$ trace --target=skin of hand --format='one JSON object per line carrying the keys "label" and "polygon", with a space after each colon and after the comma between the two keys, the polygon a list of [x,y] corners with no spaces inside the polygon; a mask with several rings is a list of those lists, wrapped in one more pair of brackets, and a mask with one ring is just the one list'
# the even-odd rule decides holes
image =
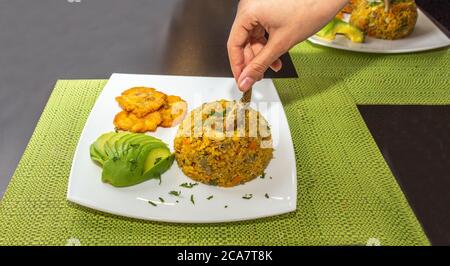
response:
{"label": "skin of hand", "polygon": [[[318,31],[344,7],[348,0],[240,0],[237,12],[228,40],[227,46],[231,69],[240,91],[247,91],[257,81],[262,79],[265,72],[269,67],[277,72],[282,68],[282,63],[279,57],[298,43],[304,40]],[[267,31],[269,38],[264,37]]]}

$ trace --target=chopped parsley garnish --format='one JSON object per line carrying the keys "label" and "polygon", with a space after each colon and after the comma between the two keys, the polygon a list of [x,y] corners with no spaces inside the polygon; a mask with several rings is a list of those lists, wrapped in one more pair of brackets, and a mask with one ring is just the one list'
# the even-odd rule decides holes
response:
{"label": "chopped parsley garnish", "polygon": [[190,200],[191,201],[193,205],[195,205],[194,196],[195,195],[191,195]]}
{"label": "chopped parsley garnish", "polygon": [[163,203],[165,202],[163,198],[161,197],[157,198]]}
{"label": "chopped parsley garnish", "polygon": [[249,200],[250,199],[253,197],[253,194],[246,194],[241,198]]}
{"label": "chopped parsley garnish", "polygon": [[266,173],[264,171],[260,177],[262,179],[264,179],[266,177]]}
{"label": "chopped parsley garnish", "polygon": [[176,203],[179,203],[178,199],[177,201],[176,199]]}
{"label": "chopped parsley garnish", "polygon": [[181,187],[188,188],[192,188],[197,185],[199,184],[197,183],[183,183],[179,186]]}
{"label": "chopped parsley garnish", "polygon": [[155,207],[158,205],[154,203],[155,202],[149,201],[148,202],[148,203]]}
{"label": "chopped parsley garnish", "polygon": [[159,158],[156,158],[154,163],[155,165],[159,162],[160,162],[162,158],[161,157],[157,157]]}
{"label": "chopped parsley garnish", "polygon": [[129,162],[131,166],[130,167],[131,170],[133,170],[137,168],[137,160],[135,159],[130,159]]}
{"label": "chopped parsley garnish", "polygon": [[213,195],[212,195],[208,197],[207,196],[207,200],[211,200],[213,197]]}
{"label": "chopped parsley garnish", "polygon": [[268,200],[269,198],[269,197],[268,193],[265,193],[265,196]]}
{"label": "chopped parsley garnish", "polygon": [[181,192],[182,191],[170,191],[169,194],[174,196],[178,196],[176,197],[180,196]]}
{"label": "chopped parsley garnish", "polygon": [[228,205],[225,205],[224,208],[228,208]]}
{"label": "chopped parsley garnish", "polygon": [[272,179],[272,176],[270,176],[270,179]]}

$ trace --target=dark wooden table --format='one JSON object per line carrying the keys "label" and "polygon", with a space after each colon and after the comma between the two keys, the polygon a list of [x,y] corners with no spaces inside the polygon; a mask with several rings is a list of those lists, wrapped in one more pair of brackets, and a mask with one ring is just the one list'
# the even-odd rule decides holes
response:
{"label": "dark wooden table", "polygon": [[[70,0],[0,0],[0,196],[2,195],[32,133],[57,79],[95,78],[106,79],[113,72],[215,76],[231,76],[226,51],[226,40],[234,15],[237,1],[227,0],[147,0],[82,0],[78,2]],[[433,244],[450,244],[450,159],[450,107],[402,106],[359,106],[361,113],[416,214]],[[448,28],[449,1],[445,0],[417,0],[424,4],[423,8]],[[287,55],[282,60],[286,63],[280,73],[267,72],[267,77],[295,77],[296,73]]]}

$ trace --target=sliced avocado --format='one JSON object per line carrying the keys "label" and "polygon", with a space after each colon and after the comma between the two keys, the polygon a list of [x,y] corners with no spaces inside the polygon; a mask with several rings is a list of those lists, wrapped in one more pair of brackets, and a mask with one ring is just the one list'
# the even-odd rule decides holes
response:
{"label": "sliced avocado", "polygon": [[335,22],[339,20],[335,18],[332,20],[327,24],[318,32],[316,34],[317,36],[327,40],[334,40],[336,35],[334,31]]}
{"label": "sliced avocado", "polygon": [[117,153],[120,154],[126,153],[126,149],[128,145],[128,141],[129,139],[134,137],[135,134],[131,133],[130,134],[126,134],[122,136],[116,141],[114,145]]}
{"label": "sliced avocado", "polygon": [[153,166],[150,170],[146,171],[143,175],[146,180],[151,179],[159,179],[163,173],[167,171],[172,165],[175,157],[173,153],[171,155],[162,159]]}
{"label": "sliced avocado", "polygon": [[137,147],[129,150],[127,156],[112,156],[104,163],[102,175],[102,181],[110,184],[117,187],[121,187],[130,186],[141,182],[143,164],[139,165],[138,161],[138,157],[142,150],[141,148]]}
{"label": "sliced avocado", "polygon": [[105,153],[109,156],[107,157],[115,156],[119,156],[115,148],[115,144],[117,140],[118,140],[123,136],[131,133],[127,132],[118,132],[107,140],[104,146]]}
{"label": "sliced avocado", "polygon": [[360,43],[364,42],[365,37],[362,31],[356,27],[348,23],[336,18],[335,18],[327,24],[323,29],[316,33],[316,35],[327,40],[334,40],[337,34],[342,34],[353,42]]}
{"label": "sliced avocado", "polygon": [[94,144],[91,144],[90,147],[90,156],[92,160],[96,162],[101,166],[103,166],[104,161],[102,157],[97,151],[94,146]]}
{"label": "sliced avocado", "polygon": [[[124,148],[123,153],[126,157],[128,153],[128,152],[134,149],[139,149],[143,150],[142,153],[146,153],[142,156],[144,156],[144,160],[147,156],[147,155],[151,150],[159,148],[167,148],[167,145],[164,143],[160,141],[156,142],[157,141],[152,141],[148,142],[146,141],[142,141],[138,143],[129,144],[131,143],[125,144],[125,150]],[[145,160],[142,162],[145,163]]]}
{"label": "sliced avocado", "polygon": [[[107,160],[104,164],[102,175],[102,181],[117,187],[131,186],[145,181],[152,178],[157,178],[153,175],[143,175],[144,171],[143,168],[149,153],[153,150],[154,143],[136,146],[131,146],[126,156],[122,156],[118,157],[114,156]],[[158,169],[157,173],[164,172],[164,171]],[[166,169],[164,166],[160,169]]]}
{"label": "sliced avocado", "polygon": [[132,138],[128,139],[128,142],[132,144],[141,143],[143,141],[144,141],[151,142],[149,141],[156,142],[162,142],[161,140],[154,137],[139,133],[135,133]]}
{"label": "sliced avocado", "polygon": [[[139,164],[143,166],[142,167],[143,172],[147,171],[149,168],[147,168],[147,163],[149,156],[155,152],[156,151],[162,149],[168,149],[163,142],[155,143],[157,142],[152,142],[145,144],[141,144],[141,148],[142,150],[138,158]],[[168,151],[168,152],[170,156],[170,151]],[[151,165],[150,168],[152,167],[154,165]]]}
{"label": "sliced avocado", "polygon": [[171,155],[170,150],[167,148],[154,148],[156,149],[152,149],[148,154],[145,161],[144,168],[144,172],[146,172],[152,168],[162,160]]}
{"label": "sliced avocado", "polygon": [[355,26],[352,25],[343,21],[339,20],[336,24],[335,26],[335,30],[336,34],[342,34],[352,41],[356,43],[360,43],[364,42],[365,37],[363,32]]}
{"label": "sliced avocado", "polygon": [[136,168],[131,166],[130,162],[121,157],[117,159],[110,159],[105,162],[102,174],[102,181],[110,184],[117,187],[122,187],[134,185],[141,182],[142,175],[140,171]]}
{"label": "sliced avocado", "polygon": [[122,144],[122,149],[125,150],[127,149],[127,145],[128,146],[131,144],[140,144],[143,140],[147,139],[147,135],[140,133],[134,133],[129,135],[132,135],[130,136],[124,140],[124,141]]}
{"label": "sliced avocado", "polygon": [[107,141],[114,135],[117,133],[115,132],[110,132],[103,134],[99,137],[97,139],[93,144],[96,151],[100,154],[104,161],[105,160],[108,158],[108,157],[105,151],[104,150],[104,146]]}
{"label": "sliced avocado", "polygon": [[99,137],[90,147],[90,154],[92,159],[103,167],[102,177],[102,181],[117,187],[131,186],[153,178],[160,178],[161,174],[169,169],[173,163],[174,157],[165,143],[154,137],[143,134],[124,132],[110,132]]}

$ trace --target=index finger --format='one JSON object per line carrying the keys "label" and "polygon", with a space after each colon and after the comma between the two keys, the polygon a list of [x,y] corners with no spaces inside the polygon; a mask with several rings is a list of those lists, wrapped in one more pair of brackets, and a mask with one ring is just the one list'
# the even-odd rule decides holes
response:
{"label": "index finger", "polygon": [[255,27],[247,17],[238,16],[235,20],[231,29],[229,37],[227,44],[228,55],[232,72],[235,79],[237,81],[242,71],[245,67],[245,60],[244,49],[248,41],[251,30]]}

